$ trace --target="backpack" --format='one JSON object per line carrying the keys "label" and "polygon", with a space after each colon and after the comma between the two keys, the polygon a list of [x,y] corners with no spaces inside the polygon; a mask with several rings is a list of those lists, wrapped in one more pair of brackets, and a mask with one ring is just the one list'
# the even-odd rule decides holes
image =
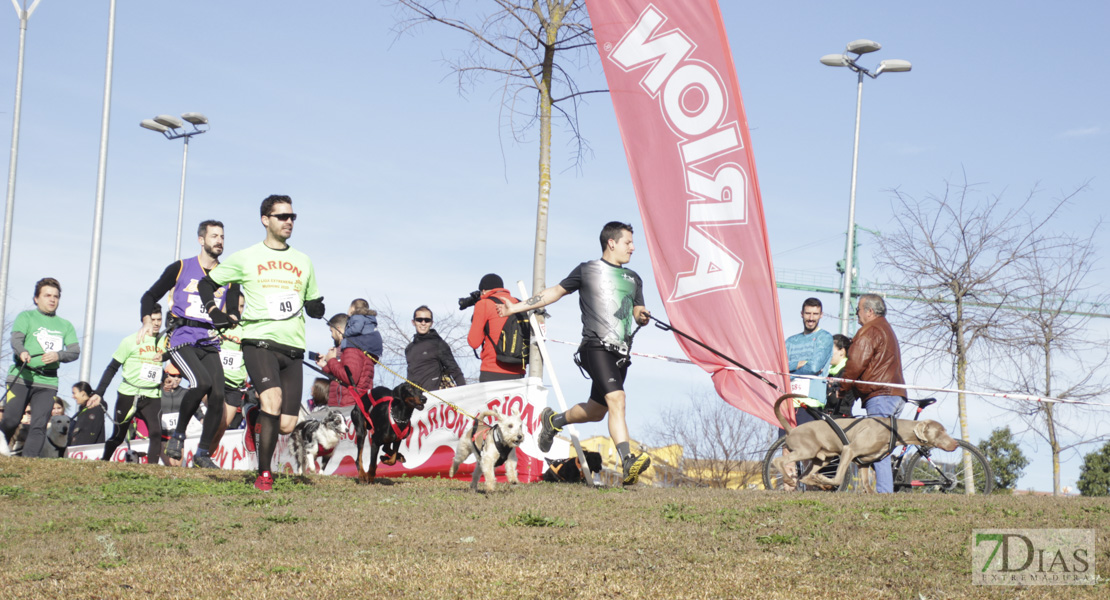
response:
{"label": "backpack", "polygon": [[[501,363],[526,365],[528,359],[531,334],[531,328],[526,312],[511,315],[507,318],[503,326],[498,341],[494,343],[490,334],[488,321],[484,326],[485,334],[495,348],[496,360]],[[498,304],[506,304],[503,300],[495,296],[491,296],[488,298]]]}

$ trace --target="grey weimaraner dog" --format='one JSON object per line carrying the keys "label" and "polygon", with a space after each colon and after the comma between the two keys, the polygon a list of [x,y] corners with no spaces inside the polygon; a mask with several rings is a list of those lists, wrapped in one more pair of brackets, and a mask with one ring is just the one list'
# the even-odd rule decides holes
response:
{"label": "grey weimaraner dog", "polygon": [[[796,485],[793,475],[786,468],[789,463],[810,460],[811,464],[801,478],[802,484],[839,486],[853,460],[869,463],[881,457],[890,449],[890,418],[866,418],[845,432],[850,443],[845,446],[830,425],[822,421],[809,422],[795,428],[791,427],[782,414],[780,408],[784,401],[806,397],[798,394],[787,394],[779,397],[773,409],[787,436],[784,444],[790,451],[789,455],[781,455],[772,460],[772,465],[783,474],[783,482],[788,486]],[[913,444],[937,447],[947,451],[955,451],[959,445],[946,431],[943,425],[933,420],[918,421],[897,419],[896,438],[898,444]],[[818,472],[834,457],[839,457],[840,461],[835,476],[831,479]],[[835,419],[840,428],[846,428],[858,419]]]}

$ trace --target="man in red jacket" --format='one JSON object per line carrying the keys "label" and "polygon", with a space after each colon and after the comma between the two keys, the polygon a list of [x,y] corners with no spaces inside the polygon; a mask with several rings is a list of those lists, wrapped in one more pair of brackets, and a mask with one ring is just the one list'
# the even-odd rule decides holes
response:
{"label": "man in red jacket", "polygon": [[467,339],[470,346],[475,349],[482,348],[480,354],[481,362],[479,382],[519,379],[525,377],[525,365],[523,361],[519,364],[511,364],[498,361],[496,357],[496,346],[508,317],[498,316],[497,304],[511,304],[520,302],[503,287],[503,279],[495,274],[488,274],[481,278],[479,286],[480,298],[474,307],[474,312]]}
{"label": "man in red jacket", "polygon": [[373,386],[374,371],[375,367],[373,360],[363,351],[351,344],[343,344],[343,333],[349,317],[345,314],[339,313],[332,317],[328,322],[333,339],[339,347],[334,347],[317,359],[318,366],[335,380],[330,383],[328,405],[338,407],[354,405],[357,399],[368,392]]}

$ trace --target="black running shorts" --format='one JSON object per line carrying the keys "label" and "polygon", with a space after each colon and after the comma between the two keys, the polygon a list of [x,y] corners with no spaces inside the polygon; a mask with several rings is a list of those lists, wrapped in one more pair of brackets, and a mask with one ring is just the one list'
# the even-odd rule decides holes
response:
{"label": "black running shorts", "polygon": [[303,364],[301,360],[293,358],[287,354],[251,345],[243,344],[244,362],[250,380],[259,395],[269,389],[280,387],[282,395],[281,415],[295,416],[299,414],[300,404],[303,382]]}
{"label": "black running shorts", "polygon": [[239,408],[243,406],[245,394],[238,388],[234,387],[225,386],[224,391],[225,389],[224,395],[226,404],[232,407]]}
{"label": "black running shorts", "polygon": [[623,384],[626,377],[629,361],[624,357],[600,346],[582,345],[579,351],[582,367],[592,381],[590,399],[606,407],[605,395],[615,391],[623,391]]}

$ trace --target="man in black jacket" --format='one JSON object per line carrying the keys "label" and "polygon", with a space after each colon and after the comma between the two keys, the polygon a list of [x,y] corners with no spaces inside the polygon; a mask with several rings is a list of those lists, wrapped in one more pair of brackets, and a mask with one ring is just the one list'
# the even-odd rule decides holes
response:
{"label": "man in black jacket", "polygon": [[408,368],[406,378],[429,391],[434,391],[451,385],[444,385],[444,376],[449,376],[455,385],[466,385],[465,377],[454,358],[451,348],[432,327],[433,319],[431,309],[423,305],[414,310],[413,321],[416,332],[411,343],[406,347],[405,352]]}

